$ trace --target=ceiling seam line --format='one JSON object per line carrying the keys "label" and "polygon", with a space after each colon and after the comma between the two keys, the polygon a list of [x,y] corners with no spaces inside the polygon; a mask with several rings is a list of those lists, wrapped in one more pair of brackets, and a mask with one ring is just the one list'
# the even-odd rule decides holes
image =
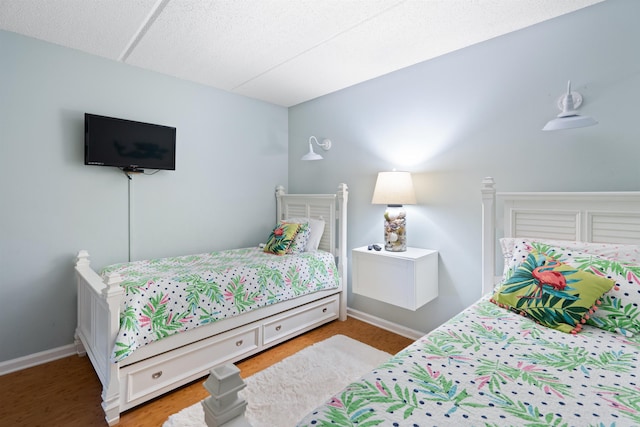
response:
{"label": "ceiling seam line", "polygon": [[121,62],[125,62],[146,34],[152,25],[162,12],[170,0],[158,0],[154,5],[140,27],[129,42],[127,46],[121,54],[118,59]]}
{"label": "ceiling seam line", "polygon": [[381,15],[407,1],[408,0],[402,0],[389,7],[377,13],[362,20],[348,28],[326,39],[307,49],[271,67],[266,70],[231,88],[230,91],[234,91],[239,88],[257,79],[279,67],[295,59],[344,34]]}

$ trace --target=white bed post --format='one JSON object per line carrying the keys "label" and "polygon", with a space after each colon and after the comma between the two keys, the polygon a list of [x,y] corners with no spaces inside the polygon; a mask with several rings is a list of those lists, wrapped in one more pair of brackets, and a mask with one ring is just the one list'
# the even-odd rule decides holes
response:
{"label": "white bed post", "polygon": [[123,280],[119,273],[108,273],[104,281],[106,286],[102,289],[102,295],[107,305],[109,315],[107,320],[108,324],[108,341],[110,344],[107,350],[106,359],[107,367],[105,371],[106,377],[106,381],[103,385],[102,399],[103,399],[102,405],[107,423],[111,425],[118,423],[120,416],[120,390],[119,363],[112,363],[110,360],[110,355],[116,340],[120,325],[120,302],[124,293],[124,289],[120,285]]}
{"label": "white bed post", "polygon": [[[82,283],[79,277],[77,279],[77,303],[78,307],[77,312],[77,325],[74,337],[74,342],[78,356],[86,356],[86,350],[80,337],[84,311],[83,310],[84,303],[83,298],[83,292]],[[81,269],[90,269],[89,253],[85,250],[80,250],[77,255],[75,266],[76,270]]]}
{"label": "white bed post", "polygon": [[340,183],[338,187],[338,211],[340,227],[339,226],[338,245],[339,250],[338,257],[338,268],[340,273],[340,277],[342,289],[340,301],[339,314],[339,320],[343,321],[347,319],[347,295],[348,279],[347,268],[348,264],[347,259],[347,237],[346,233],[347,221],[347,210],[345,209],[348,199],[348,186],[344,183]]}
{"label": "white bed post", "polygon": [[490,177],[485,177],[482,182],[481,186],[482,198],[482,295],[490,294],[493,290],[495,277],[495,244],[496,240],[495,227],[496,193],[494,180]]}
{"label": "white bed post", "polygon": [[119,363],[110,363],[111,355],[119,329],[120,317],[120,303],[124,294],[124,289],[120,286],[123,279],[119,274],[111,273],[104,279],[90,268],[89,254],[85,249],[78,252],[75,268],[77,273],[78,311],[78,324],[75,336],[77,350],[79,355],[88,355],[103,386],[102,399],[102,405],[107,423],[113,425],[119,421],[120,407],[120,392]]}
{"label": "white bed post", "polygon": [[284,219],[284,214],[282,210],[282,199],[281,199],[285,194],[285,190],[283,186],[281,185],[277,185],[279,186],[276,186],[275,194],[276,198],[276,211],[277,215],[276,222],[279,222],[280,220]]}

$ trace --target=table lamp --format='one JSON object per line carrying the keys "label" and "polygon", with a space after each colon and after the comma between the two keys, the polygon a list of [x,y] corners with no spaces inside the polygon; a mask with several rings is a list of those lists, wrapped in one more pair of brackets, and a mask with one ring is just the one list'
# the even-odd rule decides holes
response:
{"label": "table lamp", "polygon": [[378,175],[371,204],[383,204],[387,205],[384,215],[385,220],[384,225],[385,250],[395,252],[399,252],[406,251],[406,212],[403,205],[408,204],[416,204],[416,198],[411,176],[410,172],[398,171],[392,171],[388,172],[380,172]]}

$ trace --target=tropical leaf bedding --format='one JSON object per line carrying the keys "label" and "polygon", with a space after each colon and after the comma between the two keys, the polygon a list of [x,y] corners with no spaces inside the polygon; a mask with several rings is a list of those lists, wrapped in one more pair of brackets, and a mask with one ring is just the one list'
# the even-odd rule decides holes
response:
{"label": "tropical leaf bedding", "polygon": [[577,334],[570,334],[544,326],[483,299],[443,325],[420,339],[337,394],[302,420],[298,426],[561,426],[640,426],[640,337],[629,337],[587,325]]}
{"label": "tropical leaf bedding", "polygon": [[122,361],[136,349],[159,339],[282,301],[291,299],[320,290],[338,288],[339,282],[334,257],[329,253],[321,251],[279,256],[267,253],[258,248],[245,248],[186,256],[156,259],[111,265],[102,270],[103,277],[112,272],[118,273],[125,278],[121,285],[126,289],[121,308],[120,328],[112,354],[112,361]]}

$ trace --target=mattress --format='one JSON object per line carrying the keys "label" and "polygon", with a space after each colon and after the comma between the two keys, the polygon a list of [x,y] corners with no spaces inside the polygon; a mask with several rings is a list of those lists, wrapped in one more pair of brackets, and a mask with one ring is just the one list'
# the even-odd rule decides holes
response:
{"label": "mattress", "polygon": [[569,334],[542,326],[533,321],[483,299],[435,330],[418,340],[386,362],[345,388],[300,421],[299,426],[365,426],[449,426],[542,426],[623,426],[640,425],[640,340],[637,336],[629,337],[586,325],[579,334]]}
{"label": "mattress", "polygon": [[120,327],[112,354],[112,361],[122,361],[140,347],[168,336],[280,302],[321,290],[339,288],[339,279],[334,257],[329,253],[322,251],[280,256],[264,252],[258,248],[244,248],[185,256],[155,259],[112,265],[100,271],[103,277],[110,273],[119,273],[124,279],[121,284],[126,290],[121,306]]}

